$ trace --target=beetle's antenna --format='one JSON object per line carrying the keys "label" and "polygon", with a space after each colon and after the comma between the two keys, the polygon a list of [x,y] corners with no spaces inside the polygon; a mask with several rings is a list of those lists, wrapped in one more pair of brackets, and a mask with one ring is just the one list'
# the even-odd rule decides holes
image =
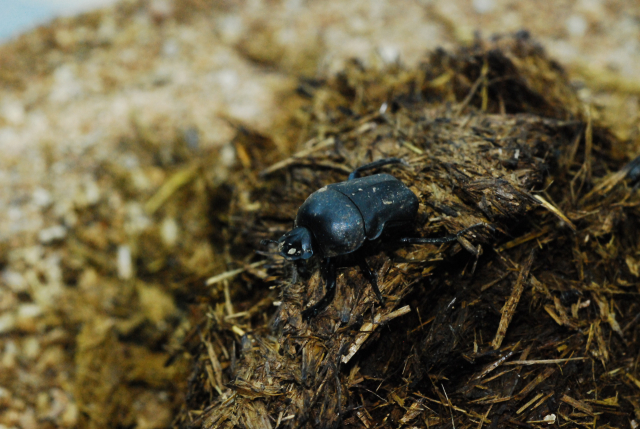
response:
{"label": "beetle's antenna", "polygon": [[269,251],[265,251],[255,250],[255,253],[259,255],[267,257],[271,257],[275,255],[279,255],[279,252]]}
{"label": "beetle's antenna", "polygon": [[265,246],[272,243],[276,244],[279,242],[276,240],[264,239],[260,241],[260,245]]}

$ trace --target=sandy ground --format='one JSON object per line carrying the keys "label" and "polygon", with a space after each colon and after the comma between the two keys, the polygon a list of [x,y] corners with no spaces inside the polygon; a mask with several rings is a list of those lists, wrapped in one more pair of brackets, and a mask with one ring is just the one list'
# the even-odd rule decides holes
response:
{"label": "sandy ground", "polygon": [[[640,86],[640,3],[629,1],[569,0],[541,3],[500,0],[398,1],[284,1],[126,0],[119,5],[75,18],[65,18],[26,34],[0,48],[0,226],[0,410],[0,427],[72,427],[91,420],[90,406],[101,399],[78,399],[78,361],[75,353],[89,320],[113,310],[119,290],[79,301],[88,311],[76,315],[67,302],[95,284],[135,280],[136,242],[158,223],[165,247],[170,248],[187,233],[207,228],[182,224],[178,214],[165,213],[159,218],[147,203],[184,163],[175,148],[179,141],[194,150],[187,157],[211,157],[214,184],[224,180],[226,168],[243,159],[230,145],[237,123],[275,138],[284,154],[288,151],[281,125],[300,76],[320,77],[339,72],[352,57],[373,68],[398,61],[413,67],[430,49],[448,48],[493,34],[527,30],[568,72],[585,103],[593,106],[594,117],[614,123],[614,132],[628,144],[621,151],[635,152],[638,147],[638,100]],[[171,421],[172,413],[154,413],[166,403],[179,404],[179,393],[163,384],[149,387],[130,422],[140,427],[160,427]],[[77,240],[97,251],[101,269],[70,269],[68,243]],[[138,301],[150,293],[160,301],[171,295],[170,285],[159,285],[150,290],[134,287]],[[172,331],[165,319],[174,309],[169,303],[165,313],[147,316],[157,331]],[[202,276],[215,265],[211,257],[190,255],[206,262],[191,272]],[[119,223],[118,233],[109,235],[111,222]]]}

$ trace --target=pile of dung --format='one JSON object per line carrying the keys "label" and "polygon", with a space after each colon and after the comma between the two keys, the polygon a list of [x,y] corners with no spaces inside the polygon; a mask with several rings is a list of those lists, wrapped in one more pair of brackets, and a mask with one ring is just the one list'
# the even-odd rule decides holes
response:
{"label": "pile of dung", "polygon": [[[225,303],[212,302],[185,345],[195,357],[186,404],[176,424],[183,427],[223,428],[328,427],[388,428],[409,427],[546,427],[550,424],[572,427],[636,427],[640,414],[638,299],[640,268],[638,217],[640,199],[632,183],[634,163],[627,169],[618,143],[598,120],[598,112],[579,101],[562,70],[523,34],[477,44],[454,53],[435,52],[415,71],[398,66],[383,72],[368,71],[355,62],[341,74],[326,81],[303,81],[299,91],[310,100],[298,117],[301,132],[299,152],[261,172],[241,172],[227,189],[231,194],[229,209],[215,219],[223,221],[227,255],[245,267],[209,280],[213,287],[224,287]],[[377,273],[385,304],[381,305],[357,266],[339,270],[337,296],[331,305],[307,323],[299,313],[323,297],[323,282],[315,260],[297,269],[259,241],[276,238],[292,228],[297,209],[309,194],[327,184],[345,180],[353,168],[386,157],[400,157],[408,164],[380,168],[404,182],[421,200],[413,236],[438,238],[482,221],[491,227],[474,229],[450,244],[397,247],[381,242],[370,243],[368,262]],[[240,133],[237,148],[266,147],[259,135]]]}

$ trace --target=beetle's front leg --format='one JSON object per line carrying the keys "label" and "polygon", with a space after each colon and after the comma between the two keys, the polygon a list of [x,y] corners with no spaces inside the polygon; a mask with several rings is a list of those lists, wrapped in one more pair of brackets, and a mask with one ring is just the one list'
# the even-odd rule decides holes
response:
{"label": "beetle's front leg", "polygon": [[323,278],[325,281],[325,295],[316,304],[302,312],[302,317],[307,321],[316,316],[321,311],[325,309],[333,300],[335,296],[337,277],[335,261],[331,258],[327,258],[322,261],[321,271]]}
{"label": "beetle's front leg", "polygon": [[377,274],[371,270],[366,261],[364,257],[363,257],[357,262],[365,278],[368,280],[372,287],[380,304],[383,305],[384,301],[383,297],[378,287],[377,280]]}

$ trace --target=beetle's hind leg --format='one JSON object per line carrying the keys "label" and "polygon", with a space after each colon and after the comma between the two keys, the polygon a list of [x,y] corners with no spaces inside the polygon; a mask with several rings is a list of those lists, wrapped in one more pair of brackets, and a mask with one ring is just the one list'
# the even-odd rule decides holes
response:
{"label": "beetle's hind leg", "polygon": [[331,303],[335,297],[337,277],[335,261],[331,258],[327,258],[322,261],[321,271],[323,278],[325,281],[325,295],[314,305],[301,313],[304,320],[309,320],[314,317]]}
{"label": "beetle's hind leg", "polygon": [[368,170],[390,164],[404,163],[402,159],[396,158],[384,158],[364,165],[357,168],[349,175],[348,180],[352,180],[360,177],[360,174],[365,171]]}
{"label": "beetle's hind leg", "polygon": [[455,234],[443,237],[429,238],[419,238],[408,237],[399,239],[399,242],[403,244],[441,244],[450,242],[454,241],[468,231],[483,226],[488,228],[492,228],[488,224],[484,223],[478,223],[463,229],[459,231]]}
{"label": "beetle's hind leg", "polygon": [[379,302],[382,306],[384,303],[384,299],[379,289],[377,281],[377,277],[376,273],[372,271],[364,258],[363,258],[358,261],[358,264],[364,276],[369,282],[376,295]]}

